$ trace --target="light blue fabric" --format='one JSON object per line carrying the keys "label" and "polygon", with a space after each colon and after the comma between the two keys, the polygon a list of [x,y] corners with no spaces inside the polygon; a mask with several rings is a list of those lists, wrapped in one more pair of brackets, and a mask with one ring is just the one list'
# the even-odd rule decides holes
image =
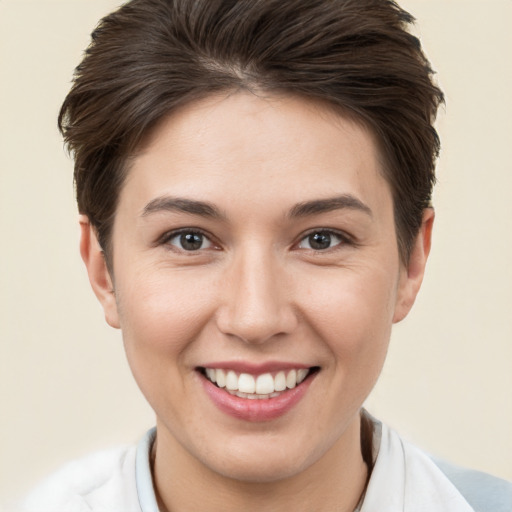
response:
{"label": "light blue fabric", "polygon": [[438,459],[433,459],[435,463],[464,497],[469,504],[474,508],[475,512],[512,512],[512,483],[479,471],[465,469],[448,463]]}

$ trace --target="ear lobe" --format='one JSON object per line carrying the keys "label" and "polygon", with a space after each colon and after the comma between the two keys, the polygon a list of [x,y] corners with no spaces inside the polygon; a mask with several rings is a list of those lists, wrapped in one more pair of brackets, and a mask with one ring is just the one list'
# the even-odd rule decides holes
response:
{"label": "ear lobe", "polygon": [[116,300],[112,280],[106,264],[105,257],[97,239],[96,233],[87,216],[81,214],[79,220],[81,230],[80,243],[80,253],[87,269],[90,283],[96,296],[102,305],[107,323],[114,328],[120,328]]}
{"label": "ear lobe", "polygon": [[422,225],[413,245],[408,265],[403,267],[398,289],[396,305],[393,319],[393,323],[398,323],[406,317],[414,303],[422,282],[428,257],[430,252],[432,231],[434,219],[434,210],[428,207],[423,214]]}

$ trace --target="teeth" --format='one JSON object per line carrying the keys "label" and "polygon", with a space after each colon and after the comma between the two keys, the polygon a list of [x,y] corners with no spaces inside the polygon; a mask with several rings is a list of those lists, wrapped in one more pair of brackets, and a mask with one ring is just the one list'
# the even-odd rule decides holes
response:
{"label": "teeth", "polygon": [[218,370],[215,370],[215,377],[217,385],[221,388],[225,387],[226,385],[226,376],[224,371],[220,369],[216,369]]}
{"label": "teeth", "polygon": [[245,393],[255,393],[256,387],[255,380],[253,376],[249,374],[243,373],[239,376],[238,383],[238,391]]}
{"label": "teeth", "polygon": [[286,388],[286,376],[284,371],[280,371],[276,376],[275,379],[275,383],[274,385],[275,391],[284,391]]}
{"label": "teeth", "polygon": [[297,374],[296,370],[292,370],[287,374],[286,379],[286,384],[287,388],[291,389],[294,388],[297,384]]}
{"label": "teeth", "polygon": [[237,396],[241,398],[254,399],[267,399],[270,397],[278,396],[281,393],[274,393],[270,395],[268,394],[251,394],[245,393],[238,391],[228,390],[229,393],[233,395]]}
{"label": "teeth", "polygon": [[297,370],[297,384],[300,384],[306,377],[309,371],[310,370],[304,369],[301,369]]}
{"label": "teeth", "polygon": [[[226,388],[229,390],[238,390],[238,378],[234,371],[230,371],[227,373],[226,380]],[[218,372],[223,370],[216,370]]]}
{"label": "teeth", "polygon": [[208,379],[219,387],[224,388],[232,394],[243,398],[252,399],[264,399],[279,396],[281,392],[287,389],[292,389],[305,380],[309,373],[309,369],[302,369],[277,372],[274,376],[270,373],[266,373],[256,376],[246,373],[242,373],[238,375],[233,370],[229,370],[206,368],[205,373]]}
{"label": "teeth", "polygon": [[257,394],[269,394],[275,391],[274,379],[270,373],[266,373],[257,377],[255,386],[255,390]]}

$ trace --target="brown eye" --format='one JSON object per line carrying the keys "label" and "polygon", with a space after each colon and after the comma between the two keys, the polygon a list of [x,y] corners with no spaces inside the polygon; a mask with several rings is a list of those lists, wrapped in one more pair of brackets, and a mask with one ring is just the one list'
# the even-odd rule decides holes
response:
{"label": "brown eye", "polygon": [[323,230],[325,231],[319,231],[313,232],[308,235],[301,240],[299,247],[305,249],[309,249],[317,251],[327,250],[342,243],[343,241],[342,237],[333,232]]}
{"label": "brown eye", "polygon": [[190,232],[184,232],[178,233],[171,237],[168,241],[169,244],[186,251],[196,251],[209,248],[212,245],[210,241],[206,236],[199,232],[188,231]]}

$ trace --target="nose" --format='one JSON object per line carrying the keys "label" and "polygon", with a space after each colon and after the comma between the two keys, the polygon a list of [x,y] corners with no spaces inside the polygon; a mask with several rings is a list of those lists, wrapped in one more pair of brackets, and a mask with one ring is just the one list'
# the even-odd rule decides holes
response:
{"label": "nose", "polygon": [[223,298],[222,304],[217,313],[217,324],[220,331],[227,335],[233,336],[247,343],[260,344],[267,342],[279,335],[290,334],[296,328],[298,321],[296,312],[293,306],[293,284],[286,274],[281,263],[270,253],[265,254],[261,251],[249,251],[235,258],[226,274],[221,294]]}

